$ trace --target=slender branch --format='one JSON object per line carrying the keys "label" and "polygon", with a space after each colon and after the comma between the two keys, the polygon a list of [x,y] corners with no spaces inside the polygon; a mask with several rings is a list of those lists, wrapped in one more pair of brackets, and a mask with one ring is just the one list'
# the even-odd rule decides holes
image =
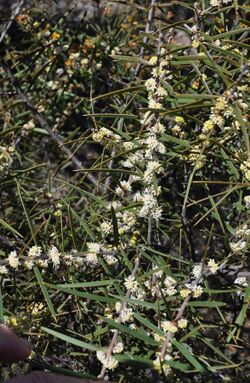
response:
{"label": "slender branch", "polygon": [[[145,46],[147,43],[148,39],[148,35],[150,31],[151,26],[154,14],[155,5],[157,1],[158,0],[151,0],[151,3],[148,10],[147,21],[145,29],[145,35],[142,42],[143,44],[140,50],[139,57],[143,58],[143,57],[145,50]],[[134,72],[134,76],[137,77],[139,73],[142,63],[138,63],[136,67]]]}
{"label": "slender branch", "polygon": [[4,30],[2,32],[0,38],[0,44],[2,43],[10,28],[12,24],[15,19],[15,18],[19,13],[24,2],[23,0],[20,0],[17,5],[10,20],[9,21],[6,25]]}
{"label": "slender branch", "polygon": [[[116,329],[113,334],[113,336],[108,348],[107,353],[107,357],[109,357],[112,355],[113,349],[117,342],[117,338],[119,333],[120,332]],[[136,274],[140,265],[141,259],[141,257],[138,257],[135,264],[133,271],[132,269],[131,277],[135,277]],[[122,312],[125,308],[126,309],[128,303],[125,300],[122,304],[122,305],[119,316],[117,320],[117,322],[119,325],[122,321]],[[98,377],[100,379],[104,378],[106,372],[106,368],[107,367],[103,366],[101,371]],[[132,292],[131,289],[127,290],[125,297],[128,298],[129,298]]]}

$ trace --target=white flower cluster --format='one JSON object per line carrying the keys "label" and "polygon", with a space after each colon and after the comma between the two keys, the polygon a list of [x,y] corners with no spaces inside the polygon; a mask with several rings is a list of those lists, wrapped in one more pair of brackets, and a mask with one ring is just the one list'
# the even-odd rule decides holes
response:
{"label": "white flower cluster", "polygon": [[113,370],[118,366],[118,362],[115,358],[111,356],[107,356],[107,353],[106,353],[102,351],[97,351],[97,359],[102,363],[104,367],[108,369]]}
{"label": "white flower cluster", "polygon": [[204,123],[202,129],[200,136],[199,134],[200,143],[193,146],[193,151],[188,155],[188,160],[195,164],[197,170],[201,168],[205,163],[206,158],[204,154],[205,149],[210,145],[210,137],[214,132],[216,127],[223,129],[227,118],[233,117],[233,108],[229,104],[227,98],[222,96],[216,100],[215,105],[211,109],[209,117]]}
{"label": "white flower cluster", "polygon": [[226,5],[232,2],[234,0],[210,0],[210,5],[214,7],[217,7],[221,6]]}
{"label": "white flower cluster", "polygon": [[102,143],[103,145],[113,143],[111,142],[118,143],[121,141],[121,137],[117,134],[114,133],[110,130],[104,127],[102,127],[97,131],[92,134],[92,137],[94,141]]}
{"label": "white flower cluster", "polygon": [[250,227],[248,223],[244,223],[242,226],[238,227],[236,231],[235,232],[235,236],[234,240],[230,242],[230,247],[233,253],[240,253],[244,252],[247,248],[248,242],[249,242],[250,232]]}
{"label": "white flower cluster", "polygon": [[245,179],[249,182],[250,182],[250,158],[247,159],[247,160],[243,162],[240,166],[240,170],[241,170],[243,174]]}
{"label": "white flower cluster", "polygon": [[154,187],[149,187],[145,189],[145,191],[141,194],[136,194],[136,197],[137,201],[142,201],[143,205],[139,212],[139,216],[142,217],[147,217],[150,215],[156,220],[160,219],[162,215],[162,209],[158,204],[157,196],[159,195],[159,190],[155,191]]}
{"label": "white flower cluster", "polygon": [[28,250],[27,255],[23,254],[19,256],[16,250],[11,251],[7,259],[0,263],[0,275],[9,274],[9,268],[16,270],[21,267],[27,270],[32,270],[36,265],[43,269],[47,269],[51,265],[54,269],[58,269],[62,262],[69,266],[76,266],[83,265],[83,257],[76,254],[76,250],[71,250],[71,252],[62,255],[56,246],[51,246],[47,253],[43,254],[41,246],[34,245]]}
{"label": "white flower cluster", "polygon": [[249,209],[250,207],[250,195],[248,195],[244,197],[244,201],[246,209]]}
{"label": "white flower cluster", "polygon": [[86,263],[89,265],[94,266],[98,265],[98,257],[97,257],[101,250],[101,246],[100,243],[92,243],[88,242],[87,245],[87,253],[85,259]]}
{"label": "white flower cluster", "polygon": [[6,170],[11,165],[13,161],[13,157],[15,152],[15,147],[12,145],[8,146],[5,147],[1,146],[0,147],[0,171]]}

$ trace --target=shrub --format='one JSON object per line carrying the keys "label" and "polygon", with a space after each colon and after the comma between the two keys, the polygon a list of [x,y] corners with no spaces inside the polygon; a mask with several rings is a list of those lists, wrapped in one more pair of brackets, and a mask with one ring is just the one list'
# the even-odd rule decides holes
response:
{"label": "shrub", "polygon": [[103,8],[100,23],[92,25],[85,21],[73,29],[68,26],[66,17],[49,20],[44,12],[34,7],[19,12],[3,32],[1,50],[1,168],[1,301],[1,319],[35,341],[37,353],[30,362],[55,371],[82,376],[108,376],[110,380],[135,382],[170,381],[229,381],[247,379],[246,358],[246,314],[250,291],[247,281],[247,255],[249,246],[250,170],[250,156],[248,115],[249,95],[249,62],[247,58],[249,33],[248,8],[243,2],[218,0],[191,2],[158,3],[153,0],[148,4],[142,1],[128,3],[114,15],[111,2]]}

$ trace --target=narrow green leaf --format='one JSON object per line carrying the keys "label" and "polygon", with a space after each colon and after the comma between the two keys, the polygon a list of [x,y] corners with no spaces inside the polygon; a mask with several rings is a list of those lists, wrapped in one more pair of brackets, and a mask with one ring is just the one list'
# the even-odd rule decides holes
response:
{"label": "narrow green leaf", "polygon": [[17,188],[19,197],[25,214],[30,230],[32,238],[34,242],[35,244],[36,242],[33,226],[31,222],[30,218],[24,203],[21,192],[20,185],[16,179]]}
{"label": "narrow green leaf", "polygon": [[117,220],[114,208],[111,205],[111,214],[113,229],[114,238],[116,247],[120,246],[119,245],[119,238],[118,227]]}
{"label": "narrow green leaf", "polygon": [[23,236],[16,230],[10,225],[6,222],[0,218],[0,224],[7,229],[21,238],[23,238]]}
{"label": "narrow green leaf", "polygon": [[134,313],[134,318],[141,322],[142,324],[150,329],[155,332],[164,337],[166,335],[163,330],[162,330],[158,327],[152,323],[147,319],[143,317],[138,313]]}
{"label": "narrow green leaf", "polygon": [[98,345],[90,344],[85,342],[71,337],[46,327],[41,327],[42,330],[51,335],[66,342],[82,348],[85,349],[91,350],[92,351],[96,351],[104,349]]}
{"label": "narrow green leaf", "polygon": [[105,280],[89,282],[82,282],[70,283],[60,284],[54,285],[58,287],[69,288],[80,288],[95,287],[106,286],[110,286],[114,284],[114,283],[119,280],[113,279],[109,279],[111,280]]}
{"label": "narrow green leaf", "polygon": [[2,278],[0,278],[0,323],[3,323],[4,321],[4,312],[3,303],[2,288]]}
{"label": "narrow green leaf", "polygon": [[38,268],[36,267],[34,267],[34,272],[35,274],[41,289],[48,307],[54,319],[56,320],[56,313],[52,302],[45,284],[42,278],[42,276]]}
{"label": "narrow green leaf", "polygon": [[173,338],[172,343],[181,353],[184,357],[186,359],[201,373],[205,371],[204,367],[199,363],[197,359],[193,356],[185,345],[180,343],[175,339],[174,340]]}
{"label": "narrow green leaf", "polygon": [[192,307],[206,307],[213,308],[225,306],[228,305],[224,302],[214,301],[193,301],[188,303],[188,305]]}
{"label": "narrow green leaf", "polygon": [[133,330],[126,326],[122,324],[120,324],[110,319],[105,317],[101,317],[102,320],[106,322],[113,328],[117,329],[122,333],[126,333],[132,337],[132,338],[136,338],[141,340],[145,342],[147,344],[153,346],[157,346],[158,344],[155,340],[144,333],[142,333],[139,329]]}

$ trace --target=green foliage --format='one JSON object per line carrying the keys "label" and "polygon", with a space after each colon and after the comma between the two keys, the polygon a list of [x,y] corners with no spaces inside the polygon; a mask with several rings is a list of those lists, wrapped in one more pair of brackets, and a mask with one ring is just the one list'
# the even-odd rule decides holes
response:
{"label": "green foliage", "polygon": [[[249,63],[248,59],[249,9],[242,1],[203,0],[169,3],[133,1],[117,9],[116,1],[107,4],[98,23],[83,22],[71,29],[65,17],[51,20],[38,8],[31,8],[18,14],[7,32],[1,46],[0,150],[1,194],[0,233],[0,319],[34,342],[37,355],[31,362],[51,370],[76,376],[108,376],[111,381],[128,382],[177,381],[230,381],[247,379],[246,356],[244,349],[247,345],[247,309],[250,291],[247,255],[249,251],[250,155],[248,112],[249,104]],[[18,45],[15,38],[16,33],[21,37]],[[61,356],[59,362],[53,355]]]}

